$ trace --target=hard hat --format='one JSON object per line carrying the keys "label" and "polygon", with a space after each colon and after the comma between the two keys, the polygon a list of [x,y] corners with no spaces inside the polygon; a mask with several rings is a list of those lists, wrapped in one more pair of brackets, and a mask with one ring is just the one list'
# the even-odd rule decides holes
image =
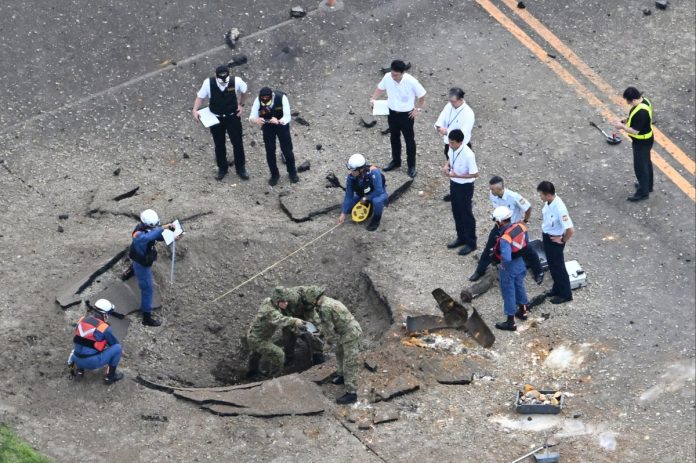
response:
{"label": "hard hat", "polygon": [[347,163],[347,168],[350,170],[354,170],[365,166],[366,165],[366,161],[364,156],[360,154],[353,154],[349,159]]}
{"label": "hard hat", "polygon": [[110,313],[115,307],[109,300],[105,299],[99,299],[94,303],[94,307],[97,311],[101,313],[106,314]]}
{"label": "hard hat", "polygon": [[353,208],[351,214],[352,220],[357,223],[361,223],[365,221],[369,216],[371,212],[371,203],[367,201],[367,204],[363,204],[360,200]]}
{"label": "hard hat", "polygon": [[141,213],[140,218],[141,222],[145,225],[149,227],[155,227],[160,225],[160,221],[157,214],[154,210],[148,209]]}
{"label": "hard hat", "polygon": [[493,218],[496,222],[499,222],[510,219],[512,216],[512,212],[508,207],[504,206],[499,206],[494,210],[492,214]]}

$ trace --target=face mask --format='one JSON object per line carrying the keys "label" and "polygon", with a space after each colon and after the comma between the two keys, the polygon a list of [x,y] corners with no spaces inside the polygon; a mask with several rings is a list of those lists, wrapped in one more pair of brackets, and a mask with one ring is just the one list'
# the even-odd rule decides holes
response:
{"label": "face mask", "polygon": [[226,77],[223,79],[219,77],[217,77],[216,80],[219,85],[226,85],[228,82],[229,77]]}

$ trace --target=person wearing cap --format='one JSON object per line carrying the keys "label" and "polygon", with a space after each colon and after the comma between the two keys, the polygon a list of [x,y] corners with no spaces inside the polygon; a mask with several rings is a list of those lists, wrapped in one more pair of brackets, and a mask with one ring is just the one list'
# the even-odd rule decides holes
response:
{"label": "person wearing cap", "polygon": [[[464,91],[458,87],[454,87],[449,90],[449,101],[442,110],[434,126],[438,134],[442,135],[444,140],[444,155],[447,159],[449,150],[449,142],[448,135],[452,130],[457,129],[461,130],[464,135],[463,143],[472,149],[472,146],[470,141],[475,120],[475,116],[473,111],[464,100]],[[449,193],[443,197],[443,201],[451,201],[451,196]]]}
{"label": "person wearing cap", "polygon": [[652,103],[634,87],[627,87],[623,94],[623,98],[630,107],[628,119],[617,120],[611,123],[615,128],[625,131],[632,141],[634,172],[637,180],[635,193],[626,200],[633,202],[645,200],[653,190],[653,165],[651,159],[651,152],[654,141],[652,125],[653,111]]}
{"label": "person wearing cap", "polygon": [[234,164],[238,176],[245,180],[249,179],[249,175],[245,167],[245,154],[244,150],[241,117],[247,93],[247,85],[240,77],[230,76],[230,71],[228,65],[221,65],[216,68],[214,77],[210,77],[204,81],[197,94],[192,111],[193,119],[199,120],[198,112],[203,104],[205,99],[209,99],[209,108],[212,113],[217,116],[220,122],[210,127],[210,131],[213,137],[216,160],[218,168],[217,180],[222,180],[227,173],[229,164],[227,159],[225,134],[228,135],[233,146]]}
{"label": "person wearing cap", "polygon": [[512,222],[513,213],[507,206],[497,206],[492,215],[499,233],[491,253],[493,258],[498,264],[499,279],[506,320],[495,324],[495,327],[501,330],[516,331],[515,316],[526,321],[528,312],[528,300],[524,280],[526,272],[526,267],[522,256],[527,246],[528,238],[527,230],[524,224],[520,222]]}
{"label": "person wearing cap", "polygon": [[346,188],[341,213],[338,219],[338,223],[342,224],[355,205],[359,202],[366,204],[370,203],[373,211],[372,219],[366,228],[369,232],[377,230],[380,224],[384,208],[388,200],[386,189],[384,176],[378,167],[367,164],[366,160],[362,154],[354,154],[348,159],[347,167],[350,171],[346,179]]}
{"label": "person wearing cap", "polygon": [[[304,321],[297,317],[290,316],[287,311],[288,303],[280,292],[274,292],[272,297],[264,299],[254,320],[248,331],[246,339],[249,350],[249,360],[247,376],[252,377],[260,374],[264,376],[272,377],[281,373],[285,362],[285,350],[274,344],[273,337],[277,330],[299,330],[304,328]],[[265,371],[260,369],[265,366]]]}
{"label": "person wearing cap", "polygon": [[401,138],[402,133],[406,146],[408,174],[412,178],[416,176],[416,146],[414,130],[415,118],[424,110],[426,91],[415,77],[406,72],[408,66],[401,60],[394,60],[391,64],[389,73],[385,74],[372,95],[369,102],[372,109],[376,99],[386,92],[387,96],[387,105],[389,109],[388,122],[390,133],[390,139],[392,155],[392,159],[383,170],[390,171],[400,167],[402,160],[401,155],[402,151]]}
{"label": "person wearing cap", "polygon": [[68,363],[72,373],[76,379],[82,379],[86,370],[94,370],[106,366],[104,383],[108,385],[115,383],[124,377],[123,373],[116,371],[122,355],[122,346],[107,322],[109,315],[115,307],[111,302],[105,299],[98,299],[89,313],[79,319],[76,326],[73,341],[74,346],[69,358]]}
{"label": "person wearing cap", "polygon": [[466,255],[474,251],[477,245],[476,230],[476,223],[472,208],[472,202],[474,190],[474,182],[479,175],[474,152],[464,144],[464,135],[461,129],[454,129],[448,134],[449,146],[448,158],[442,169],[443,175],[449,179],[451,199],[451,205],[457,236],[455,240],[447,244],[448,249],[462,248],[458,251],[458,255]]}
{"label": "person wearing cap", "polygon": [[129,250],[129,256],[132,261],[133,269],[137,279],[141,293],[141,300],[140,307],[143,325],[156,327],[161,325],[161,321],[152,317],[153,283],[152,265],[157,258],[156,242],[165,240],[162,236],[164,229],[175,230],[175,226],[170,223],[161,226],[159,218],[155,211],[148,209],[141,213],[139,222],[132,232],[132,240]]}
{"label": "person wearing cap", "polygon": [[291,112],[288,97],[283,92],[275,91],[268,87],[263,87],[259,92],[259,96],[254,100],[249,120],[261,126],[266,153],[266,157],[271,176],[268,183],[272,186],[276,185],[280,177],[279,170],[277,166],[276,145],[276,137],[278,140],[283,159],[286,164],[287,172],[292,183],[300,182],[296,167],[290,130]]}
{"label": "person wearing cap", "polygon": [[[489,197],[494,207],[504,206],[512,211],[511,221],[513,224],[522,222],[526,225],[529,221],[532,212],[531,205],[522,195],[505,187],[504,181],[502,177],[496,175],[491,178],[489,182]],[[493,248],[499,235],[499,227],[494,225],[489,234],[488,240],[482,253],[475,271],[469,278],[469,281],[476,281],[482,277],[491,261],[491,257],[488,251]],[[526,264],[531,270],[537,284],[542,284],[544,277],[544,272],[538,255],[535,249],[528,245],[522,255]]]}
{"label": "person wearing cap", "polygon": [[550,181],[541,181],[537,188],[540,197],[544,204],[542,211],[543,218],[542,223],[543,243],[549,269],[553,282],[552,289],[546,293],[546,297],[551,297],[550,302],[554,304],[560,304],[573,300],[569,276],[565,266],[564,251],[565,245],[574,233],[573,223],[562,199],[556,195],[555,186]]}

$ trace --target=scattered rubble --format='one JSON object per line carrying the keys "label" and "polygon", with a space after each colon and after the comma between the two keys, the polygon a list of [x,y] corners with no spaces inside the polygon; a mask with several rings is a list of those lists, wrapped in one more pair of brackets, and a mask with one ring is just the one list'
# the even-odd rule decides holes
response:
{"label": "scattered rubble", "polygon": [[295,118],[295,122],[296,122],[301,125],[306,126],[310,126],[310,123],[306,120],[303,118],[299,116],[298,116],[296,117]]}
{"label": "scattered rubble", "polygon": [[236,47],[236,43],[240,35],[240,31],[236,28],[233,28],[229,30],[224,34],[224,40],[227,45],[230,49],[235,49]]}
{"label": "scattered rubble", "polygon": [[238,54],[233,56],[231,60],[227,63],[228,68],[231,68],[247,64],[248,60],[248,59],[247,55],[243,54]]}
{"label": "scattered rubble", "polygon": [[293,18],[300,18],[305,17],[307,13],[306,12],[304,8],[300,6],[296,6],[291,8],[290,15]]}
{"label": "scattered rubble", "polygon": [[297,170],[298,172],[302,172],[309,171],[311,167],[311,164],[309,160],[306,160],[297,166]]}
{"label": "scattered rubble", "polygon": [[375,401],[387,401],[399,396],[418,390],[420,385],[417,379],[409,373],[405,373],[403,374],[389,379],[383,387],[375,390]]}
{"label": "scattered rubble", "polygon": [[667,9],[668,3],[668,1],[666,0],[657,0],[655,3],[656,7],[661,10],[663,10]]}

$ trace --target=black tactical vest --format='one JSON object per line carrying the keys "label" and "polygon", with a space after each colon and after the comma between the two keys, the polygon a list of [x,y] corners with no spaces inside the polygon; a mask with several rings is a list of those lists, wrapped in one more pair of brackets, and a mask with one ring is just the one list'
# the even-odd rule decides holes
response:
{"label": "black tactical vest", "polygon": [[219,88],[215,77],[210,77],[210,91],[209,108],[212,113],[218,115],[228,115],[236,113],[238,106],[237,98],[235,88],[235,76],[230,76],[228,85],[223,92]]}
{"label": "black tactical vest", "polygon": [[275,91],[274,94],[275,96],[271,105],[265,107],[259,100],[259,117],[265,120],[269,120],[274,117],[280,120],[283,116],[283,107],[282,100],[284,93],[279,91]]}

